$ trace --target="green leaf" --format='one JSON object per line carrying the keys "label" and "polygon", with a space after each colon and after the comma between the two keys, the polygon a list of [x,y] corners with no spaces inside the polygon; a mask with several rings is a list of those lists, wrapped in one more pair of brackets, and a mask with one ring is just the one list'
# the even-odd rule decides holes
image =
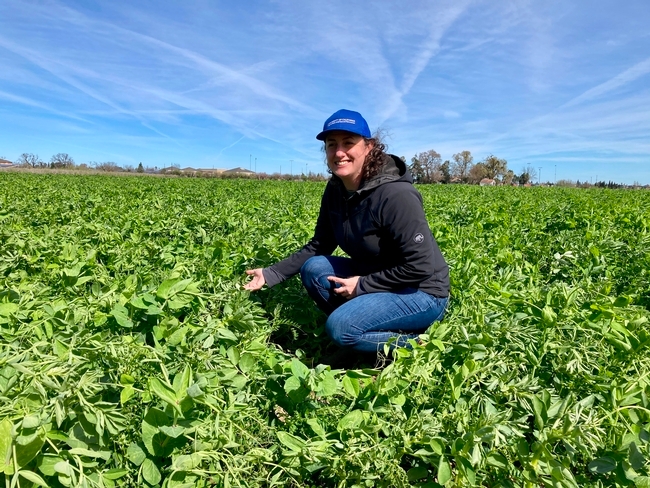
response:
{"label": "green leaf", "polygon": [[172,463],[172,469],[182,471],[189,471],[196,468],[201,464],[202,456],[198,453],[193,453],[189,455],[182,455],[175,457]]}
{"label": "green leaf", "polygon": [[162,456],[171,454],[172,447],[169,442],[169,437],[159,430],[159,426],[167,426],[171,425],[171,420],[165,413],[158,409],[154,408],[150,408],[145,417],[142,423],[142,441],[150,454],[156,456]]}
{"label": "green leaf", "polygon": [[54,465],[54,470],[58,473],[67,477],[71,477],[74,473],[72,466],[66,461],[62,461],[57,463]]}
{"label": "green leaf", "polygon": [[149,378],[149,388],[152,393],[171,406],[180,414],[183,415],[179,404],[177,400],[176,393],[172,387],[168,384],[161,381],[157,378]]}
{"label": "green leaf", "polygon": [[301,382],[299,378],[295,376],[290,376],[285,382],[284,389],[287,394],[288,394],[301,388]]}
{"label": "green leaf", "polygon": [[198,383],[194,383],[187,389],[187,393],[190,398],[195,399],[200,398],[204,393],[201,389]]}
{"label": "green leaf", "polygon": [[192,376],[192,372],[190,366],[186,365],[182,373],[178,374],[174,377],[173,384],[173,389],[175,393],[176,400],[179,401],[187,396],[187,390],[191,384]]}
{"label": "green leaf", "polygon": [[361,425],[364,419],[363,411],[356,409],[350,412],[340,419],[337,427],[338,431],[351,430],[355,429]]}
{"label": "green leaf", "polygon": [[165,280],[158,288],[156,292],[156,296],[162,299],[166,300],[171,296],[172,292],[172,287],[181,280],[177,278],[175,279]]}
{"label": "green leaf", "polygon": [[98,458],[103,459],[108,462],[111,456],[111,451],[95,451],[83,448],[77,447],[78,448],[73,448],[68,451],[72,454],[94,458]]}
{"label": "green leaf", "polygon": [[246,373],[250,371],[255,367],[256,361],[255,356],[249,353],[245,353],[241,355],[239,362],[239,367],[242,372]]}
{"label": "green leaf", "polygon": [[615,459],[611,457],[606,456],[596,459],[588,464],[588,468],[591,472],[602,474],[607,473],[616,469],[617,463]]}
{"label": "green leaf", "polygon": [[113,468],[103,472],[102,471],[102,476],[107,479],[112,480],[118,479],[128,474],[129,472],[130,471],[124,468]]}
{"label": "green leaf", "polygon": [[137,443],[133,443],[128,446],[127,452],[127,457],[131,462],[139,467],[146,458],[146,453]]}
{"label": "green leaf", "polygon": [[637,447],[635,442],[632,442],[629,447],[629,462],[633,469],[637,471],[641,471],[646,464],[646,460],[645,456],[641,453]]}
{"label": "green leaf", "polygon": [[506,470],[508,467],[508,461],[506,457],[500,453],[495,451],[491,451],[486,457],[486,461],[488,465],[496,467],[500,469]]}
{"label": "green leaf", "polygon": [[280,442],[291,450],[295,452],[300,452],[305,446],[305,441],[290,434],[279,430],[276,434]]}
{"label": "green leaf", "polygon": [[352,378],[346,374],[342,381],[344,390],[347,394],[353,398],[357,398],[359,394],[360,390],[360,386],[358,378]]}
{"label": "green leaf", "polygon": [[316,434],[324,439],[326,436],[326,431],[318,421],[318,420],[314,418],[307,419],[307,423],[312,429]]}
{"label": "green leaf", "polygon": [[145,314],[149,316],[157,316],[164,315],[164,312],[159,306],[155,305],[149,305],[146,310]]}
{"label": "green leaf", "polygon": [[335,375],[332,371],[326,371],[323,375],[318,385],[318,390],[319,396],[323,397],[327,397],[335,394],[338,388],[338,384],[336,380]]}
{"label": "green leaf", "polygon": [[128,315],[128,310],[123,306],[119,304],[116,304],[110,313],[115,319],[118,324],[122,327],[128,328],[132,328],[133,324],[131,320]]}
{"label": "green leaf", "polygon": [[41,422],[39,417],[35,415],[29,415],[25,417],[24,417],[21,424],[23,429],[33,429],[41,425]]}
{"label": "green leaf", "polygon": [[61,457],[50,454],[46,454],[38,458],[38,470],[46,476],[55,476],[57,472],[53,467],[60,462],[64,462]]}
{"label": "green leaf", "polygon": [[22,470],[17,473],[26,479],[31,482],[39,486],[47,488],[48,484],[37,474],[31,471]]}
{"label": "green leaf", "polygon": [[634,479],[635,486],[638,488],[650,488],[650,477],[646,476],[639,476]]}
{"label": "green leaf", "polygon": [[125,386],[128,385],[132,385],[135,383],[135,379],[133,376],[126,374],[121,374],[120,377],[120,384]]}
{"label": "green leaf", "polygon": [[233,332],[228,329],[222,328],[218,328],[217,330],[216,328],[217,337],[221,339],[225,339],[230,341],[237,342],[239,339],[237,335]]}
{"label": "green leaf", "polygon": [[9,302],[7,303],[0,303],[0,316],[7,317],[8,317],[18,311],[19,307],[18,305],[14,303]]}
{"label": "green leaf", "polygon": [[161,426],[160,425],[159,430],[166,435],[172,438],[176,438],[180,436],[184,433],[186,429],[184,427],[180,426]]}
{"label": "green leaf", "polygon": [[130,385],[126,385],[122,390],[120,394],[120,403],[123,405],[127,403],[129,399],[133,397],[135,393],[134,387]]}
{"label": "green leaf", "polygon": [[543,401],[538,398],[537,396],[533,396],[532,399],[533,406],[535,419],[535,424],[537,429],[541,431],[544,427],[548,419],[547,410],[546,406]]}
{"label": "green leaf", "polygon": [[161,482],[162,477],[160,472],[158,468],[155,464],[151,459],[147,458],[142,465],[142,473],[144,480],[151,485],[156,485]]}
{"label": "green leaf", "polygon": [[416,481],[420,479],[428,477],[428,471],[426,467],[422,466],[419,466],[411,468],[407,471],[407,476],[409,481]]}
{"label": "green leaf", "polygon": [[11,459],[12,451],[12,432],[13,424],[9,419],[5,418],[0,423],[0,473],[7,473],[7,469],[12,467]]}
{"label": "green leaf", "polygon": [[17,437],[15,446],[16,454],[16,460],[19,467],[24,467],[40,452],[46,440],[46,432],[43,427],[39,427],[38,431],[34,434],[28,437],[29,441],[22,443],[21,440],[21,436]]}
{"label": "green leaf", "polygon": [[437,473],[437,480],[439,484],[444,485],[451,480],[451,468],[448,462],[444,456],[441,456],[439,461]]}
{"label": "green leaf", "polygon": [[301,379],[305,379],[309,374],[309,368],[305,365],[298,359],[294,358],[291,362],[291,370],[293,375]]}

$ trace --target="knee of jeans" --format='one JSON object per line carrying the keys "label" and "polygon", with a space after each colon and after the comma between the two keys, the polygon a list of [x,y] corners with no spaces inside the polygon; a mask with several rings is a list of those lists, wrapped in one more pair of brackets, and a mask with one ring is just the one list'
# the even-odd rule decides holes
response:
{"label": "knee of jeans", "polygon": [[324,256],[313,256],[306,261],[302,266],[300,270],[301,279],[303,283],[307,283],[309,281],[313,279],[314,275],[318,274],[319,270],[325,262],[328,262]]}
{"label": "knee of jeans", "polygon": [[328,319],[325,325],[326,332],[329,338],[337,345],[341,347],[351,347],[358,343],[360,339],[358,332],[348,321],[340,319],[335,312]]}

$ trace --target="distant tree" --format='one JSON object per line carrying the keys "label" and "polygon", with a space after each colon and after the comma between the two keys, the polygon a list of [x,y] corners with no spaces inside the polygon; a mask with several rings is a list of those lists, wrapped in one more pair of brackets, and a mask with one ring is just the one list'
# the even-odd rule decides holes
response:
{"label": "distant tree", "polygon": [[451,171],[450,162],[449,160],[445,160],[445,162],[441,165],[440,169],[442,173],[442,182],[446,184],[450,182],[451,180]]}
{"label": "distant tree", "polygon": [[424,171],[422,165],[416,155],[411,159],[411,163],[408,168],[412,175],[414,180],[419,183],[424,181]]}
{"label": "distant tree", "polygon": [[522,170],[521,174],[519,176],[519,183],[523,185],[529,183],[534,183],[535,180],[537,176],[535,169],[530,166]]}
{"label": "distant tree", "polygon": [[493,155],[488,155],[482,162],[485,168],[485,177],[492,179],[502,179],[507,172],[507,163],[505,159],[500,159]]}
{"label": "distant tree", "polygon": [[442,181],[443,177],[441,169],[441,155],[434,150],[428,150],[430,151],[423,152],[415,156],[412,159],[411,171],[416,179],[420,183],[434,183]]}
{"label": "distant tree", "polygon": [[92,162],[91,164],[95,169],[99,171],[112,172],[117,172],[122,171],[122,168],[115,163],[113,162],[104,162],[100,163],[96,162]]}
{"label": "distant tree", "polygon": [[577,183],[567,179],[561,179],[556,182],[556,186],[561,187],[570,187],[579,186],[579,180]]}
{"label": "distant tree", "polygon": [[471,166],[471,167],[465,181],[473,184],[477,184],[484,178],[488,177],[487,173],[487,169],[484,163],[480,162]]}
{"label": "distant tree", "polygon": [[21,166],[28,166],[33,168],[37,167],[41,167],[45,164],[40,160],[39,156],[31,153],[22,153],[15,163]]}
{"label": "distant tree", "polygon": [[144,169],[142,162],[140,162],[138,166],[136,171],[139,173],[144,173],[145,170]]}
{"label": "distant tree", "polygon": [[470,151],[465,150],[452,156],[453,162],[451,166],[451,176],[461,179],[465,183],[468,179],[469,173],[473,163],[473,157]]}
{"label": "distant tree", "polygon": [[508,170],[503,177],[502,181],[504,185],[512,185],[515,180],[516,176],[512,170]]}
{"label": "distant tree", "polygon": [[70,168],[74,167],[74,160],[66,153],[58,153],[53,155],[50,161],[50,168]]}

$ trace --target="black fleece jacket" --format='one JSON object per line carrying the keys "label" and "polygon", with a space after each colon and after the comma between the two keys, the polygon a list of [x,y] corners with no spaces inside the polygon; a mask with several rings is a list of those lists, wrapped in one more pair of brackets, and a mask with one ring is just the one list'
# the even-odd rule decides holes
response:
{"label": "black fleece jacket", "polygon": [[412,178],[403,161],[397,157],[389,155],[380,173],[362,184],[357,191],[350,196],[341,181],[335,176],[329,181],[324,192],[313,238],[301,249],[287,258],[263,270],[265,281],[271,287],[298,273],[303,264],[311,257],[317,255],[331,255],[338,245],[350,257],[360,278],[357,290],[358,294],[398,290],[405,288],[414,288],[438,297],[447,297],[449,293],[449,278],[448,267],[431,232],[425,217],[421,195],[414,187]]}

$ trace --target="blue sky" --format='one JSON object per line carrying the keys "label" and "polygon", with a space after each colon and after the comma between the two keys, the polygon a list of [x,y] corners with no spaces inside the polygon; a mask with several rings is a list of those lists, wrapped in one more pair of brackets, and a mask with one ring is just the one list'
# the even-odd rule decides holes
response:
{"label": "blue sky", "polygon": [[610,1],[386,1],[260,1],[232,2],[209,0],[113,2],[7,0],[0,3],[0,156],[14,161],[22,152],[35,153],[47,161],[54,153],[67,152],[78,163],[113,161],[121,165],[217,167],[252,167],[267,172],[324,171],[323,155],[315,138],[327,116],[342,107],[362,112],[372,129],[385,128],[390,152],[409,159],[418,152],[434,149],[446,159],[463,150],[471,150],[476,162],[491,154],[504,158],[517,174],[527,167],[541,168],[541,180],[570,179],[650,183],[650,7],[646,0]]}

